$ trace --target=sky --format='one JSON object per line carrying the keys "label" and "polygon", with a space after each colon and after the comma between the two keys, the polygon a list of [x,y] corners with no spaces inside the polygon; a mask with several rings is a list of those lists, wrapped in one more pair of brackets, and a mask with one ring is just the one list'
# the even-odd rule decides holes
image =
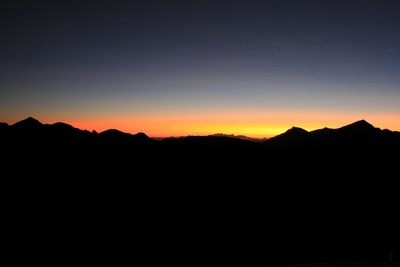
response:
{"label": "sky", "polygon": [[81,129],[101,131],[112,129],[134,134],[142,132],[151,137],[206,135],[219,133],[268,138],[284,132],[295,125],[309,131],[326,127],[338,128],[362,119],[379,128],[400,131],[400,1],[396,0],[317,0],[287,0],[175,1],[138,1],[14,0],[2,4],[0,15],[0,121],[12,124],[31,116],[43,123],[64,122]]}

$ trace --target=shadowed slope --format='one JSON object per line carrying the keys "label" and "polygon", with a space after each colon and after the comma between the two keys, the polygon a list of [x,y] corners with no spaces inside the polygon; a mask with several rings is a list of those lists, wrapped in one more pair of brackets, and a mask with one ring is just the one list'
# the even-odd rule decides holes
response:
{"label": "shadowed slope", "polygon": [[10,174],[2,180],[3,195],[6,199],[4,213],[7,227],[14,235],[7,248],[17,263],[51,262],[66,266],[79,262],[118,265],[131,265],[144,260],[150,265],[199,266],[213,264],[237,266],[265,266],[300,263],[358,261],[387,261],[389,250],[398,253],[399,223],[396,212],[400,204],[398,196],[400,182],[397,174],[400,157],[399,133],[375,128],[363,120],[337,129],[326,128],[309,132],[297,127],[262,143],[223,136],[193,136],[182,138],[167,138],[162,141],[153,140],[143,133],[132,135],[113,129],[99,133],[83,131],[64,123],[44,124],[30,118],[11,126],[4,124],[0,128],[3,162]]}

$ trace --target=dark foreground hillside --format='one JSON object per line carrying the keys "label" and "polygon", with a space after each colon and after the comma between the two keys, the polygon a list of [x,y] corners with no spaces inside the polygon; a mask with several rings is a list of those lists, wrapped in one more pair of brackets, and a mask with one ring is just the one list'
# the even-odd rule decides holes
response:
{"label": "dark foreground hillside", "polygon": [[30,266],[35,263],[59,266],[108,264],[114,266],[196,266],[219,265],[242,266],[265,266],[321,262],[344,262],[348,261],[379,262],[396,262],[400,259],[399,243],[399,187],[400,133],[376,128],[362,120],[338,129],[325,129],[309,132],[295,127],[280,135],[261,143],[221,136],[189,137],[156,141],[142,133],[131,135],[113,129],[100,133],[83,131],[63,123],[44,125],[31,117],[14,125],[0,124],[0,137],[2,165],[3,224],[7,234],[5,254],[19,266]]}

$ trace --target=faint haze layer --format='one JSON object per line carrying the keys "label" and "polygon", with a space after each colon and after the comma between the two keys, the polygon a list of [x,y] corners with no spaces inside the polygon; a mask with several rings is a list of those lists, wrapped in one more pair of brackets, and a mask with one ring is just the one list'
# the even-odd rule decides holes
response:
{"label": "faint haze layer", "polygon": [[311,130],[323,127],[338,127],[363,118],[377,127],[400,131],[400,2],[387,0],[379,1],[183,1],[29,1],[16,0],[5,4],[1,11],[0,71],[0,121],[11,124],[30,116],[34,117],[45,123],[63,121],[83,129],[100,131],[113,128],[132,133],[143,132],[150,136],[173,136],[220,133],[264,137],[274,136],[293,126]]}

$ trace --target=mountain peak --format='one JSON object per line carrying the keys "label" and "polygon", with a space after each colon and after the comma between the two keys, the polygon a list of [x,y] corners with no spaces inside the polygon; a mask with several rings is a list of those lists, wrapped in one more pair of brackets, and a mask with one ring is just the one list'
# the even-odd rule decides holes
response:
{"label": "mountain peak", "polygon": [[300,135],[298,134],[302,135],[308,133],[308,131],[299,127],[297,127],[293,126],[293,127],[286,131],[286,134],[296,135]]}
{"label": "mountain peak", "polygon": [[362,119],[362,120],[357,121],[352,124],[357,125],[362,125],[370,127],[374,127],[374,126],[366,121],[367,120]]}
{"label": "mountain peak", "polygon": [[43,124],[34,118],[33,117],[29,117],[16,123],[12,125],[13,127],[24,128],[37,128],[43,126]]}
{"label": "mountain peak", "polygon": [[344,126],[338,129],[348,130],[357,131],[361,131],[372,130],[376,128],[371,124],[366,121],[367,120],[362,119],[362,120],[357,121],[348,125]]}
{"label": "mountain peak", "polygon": [[285,146],[296,144],[300,144],[306,140],[309,132],[306,130],[299,127],[297,127],[293,126],[293,127],[289,129],[285,132],[274,137],[270,138],[263,142],[273,144],[282,144]]}

